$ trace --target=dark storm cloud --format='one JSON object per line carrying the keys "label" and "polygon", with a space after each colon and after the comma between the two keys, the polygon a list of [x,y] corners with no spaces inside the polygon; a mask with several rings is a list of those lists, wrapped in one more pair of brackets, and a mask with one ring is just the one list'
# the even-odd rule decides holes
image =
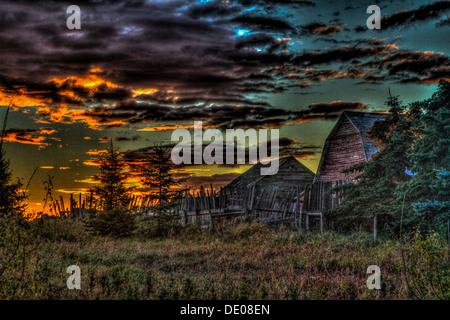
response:
{"label": "dark storm cloud", "polygon": [[304,35],[323,35],[330,36],[336,33],[341,32],[342,28],[342,25],[330,24],[326,24],[322,22],[315,22],[308,24],[301,27],[301,33]]}
{"label": "dark storm cloud", "polygon": [[285,4],[298,6],[303,7],[314,7],[315,5],[316,4],[312,1],[298,0],[243,0],[240,2],[244,5],[251,6],[256,5],[265,6],[269,6],[269,7],[275,4]]}
{"label": "dark storm cloud", "polygon": [[61,89],[64,89],[51,82],[37,82],[32,79],[26,78],[14,78],[0,74],[0,92],[3,92],[8,95],[19,95],[40,101],[44,104],[50,105],[61,104],[69,104],[75,106],[81,106],[82,102],[79,98],[89,94],[81,88],[77,88],[77,97],[66,96],[61,93]]}
{"label": "dark storm cloud", "polygon": [[295,64],[306,65],[313,65],[326,64],[334,62],[346,62],[350,61],[354,59],[358,59],[374,57],[386,52],[387,48],[383,46],[367,47],[353,47],[348,46],[334,49],[319,51],[321,50],[306,52],[294,58],[293,61]]}
{"label": "dark storm cloud", "polygon": [[422,83],[436,83],[441,79],[450,77],[450,58],[441,53],[427,52],[421,52],[417,51],[413,52],[407,51],[398,51],[387,56],[380,60],[378,60],[368,63],[368,65],[386,69],[390,78],[396,79],[400,82],[405,83],[413,82]]}
{"label": "dark storm cloud", "polygon": [[116,107],[98,107],[83,114],[89,117],[98,123],[109,123],[118,120],[124,123],[130,123],[134,124],[158,122],[182,122],[196,120],[205,121],[205,126],[215,126],[221,128],[229,127],[230,128],[251,126],[255,128],[261,128],[267,126],[278,126],[286,122],[289,116],[293,116],[294,112],[279,108],[275,108],[267,106],[239,106],[241,107],[227,105],[206,107],[201,106],[173,107],[163,105],[138,103],[131,102],[127,104],[122,104]]}
{"label": "dark storm cloud", "polygon": [[308,121],[315,119],[337,119],[342,111],[363,111],[369,107],[365,104],[358,101],[348,102],[338,101],[334,101],[329,103],[324,102],[314,103],[309,105],[306,111],[300,111],[296,114],[295,121],[299,122],[303,122]]}
{"label": "dark storm cloud", "polygon": [[[281,51],[289,49],[289,42],[290,38],[281,39],[279,38],[275,38],[266,34],[262,33],[258,33],[245,37],[243,37],[236,42],[235,48],[239,50],[239,49],[244,48],[258,48],[264,47],[268,53],[273,53],[277,51]],[[251,77],[255,78],[255,73]]]}
{"label": "dark storm cloud", "polygon": [[[96,86],[94,90],[79,84],[77,79],[70,77],[63,81],[57,82],[51,80],[44,82],[37,82],[29,78],[13,78],[0,75],[0,90],[11,95],[15,92],[21,96],[40,101],[44,104],[53,106],[58,105],[81,106],[87,106],[101,103],[123,101],[132,97],[131,89],[119,87],[108,87],[104,82]],[[70,95],[66,94],[70,91]]]}
{"label": "dark storm cloud", "polygon": [[442,27],[449,26],[450,24],[450,18],[446,18],[448,19],[443,19],[439,21],[436,25],[438,27]]}
{"label": "dark storm cloud", "polygon": [[96,88],[96,90],[93,94],[93,99],[94,97],[95,101],[101,102],[110,101],[122,101],[131,98],[132,94],[129,89],[121,88],[111,88],[107,87],[104,83]]}
{"label": "dark storm cloud", "polygon": [[337,114],[345,110],[357,110],[364,109],[368,106],[360,102],[349,102],[335,101],[337,102],[325,103],[321,102],[319,103],[315,103],[308,106],[308,108],[307,112],[311,114],[321,114],[319,113]]}
{"label": "dark storm cloud", "polygon": [[[439,77],[448,77],[448,57],[400,50],[389,41],[375,38],[352,39],[343,36],[347,31],[335,19],[329,24],[313,22],[296,28],[296,16],[288,10],[294,6],[310,9],[314,7],[314,2],[289,0],[269,1],[258,0],[193,2],[179,1],[77,1],[82,10],[82,30],[67,30],[66,25],[66,2],[48,1],[38,4],[31,1],[2,1],[0,27],[0,95],[9,96],[15,91],[20,91],[21,95],[47,108],[38,110],[37,114],[57,121],[68,117],[106,127],[167,121],[171,122],[201,120],[212,126],[225,127],[277,127],[292,121],[330,117],[326,112],[320,113],[298,106],[298,110],[292,111],[273,106],[258,94],[282,93],[294,88],[298,91],[329,79],[360,79],[359,83],[374,83],[382,79],[403,82],[436,83]],[[393,25],[423,20],[424,13],[429,13],[434,18],[449,7],[441,1],[406,12],[395,14],[386,20]],[[295,44],[300,34],[310,35],[334,44],[333,48],[317,49]],[[59,106],[81,108],[82,112],[63,114]],[[275,11],[277,7],[286,9],[287,15]],[[335,117],[336,104],[332,106],[331,117]],[[241,36],[237,31],[242,29],[248,29]],[[356,105],[346,107],[359,109]],[[337,39],[328,36],[336,34]]]}
{"label": "dark storm cloud", "polygon": [[317,42],[321,41],[336,44],[351,45],[356,47],[361,45],[376,46],[377,46],[381,45],[387,41],[384,39],[372,38],[373,37],[365,38],[360,38],[348,40],[338,39],[327,37],[319,37],[315,39],[314,38],[313,42]]}
{"label": "dark storm cloud", "polygon": [[[213,127],[221,129],[234,128],[252,128],[256,129],[269,128],[277,128],[283,125],[319,119],[336,119],[342,110],[363,110],[367,106],[360,102],[349,102],[335,101],[330,103],[311,104],[307,110],[289,110],[267,106],[244,106],[216,105],[208,107],[199,106],[173,107],[155,104],[137,103],[133,102],[111,107],[100,107],[84,112],[81,116],[90,123],[112,127],[116,127],[126,124],[167,123],[202,121],[205,127]],[[52,112],[58,113],[59,109],[50,109],[40,113],[45,117],[51,117]]]}
{"label": "dark storm cloud", "polygon": [[[53,77],[80,76],[85,74],[93,67],[99,67],[104,71],[101,76],[124,87],[150,86],[163,91],[168,87],[177,91],[180,101],[188,100],[197,93],[191,90],[201,88],[203,96],[221,103],[239,101],[245,93],[276,91],[284,90],[275,84],[277,79],[260,76],[259,81],[254,81],[263,68],[288,61],[289,55],[280,55],[279,51],[287,49],[285,42],[278,41],[270,32],[293,31],[288,22],[261,14],[242,14],[241,10],[251,5],[272,6],[270,2],[263,1],[236,3],[217,1],[202,3],[175,1],[153,3],[142,1],[80,1],[76,3],[82,8],[82,30],[68,30],[65,26],[65,5],[51,0],[40,6],[28,0],[20,3],[6,2],[3,7],[7,12],[5,23],[12,32],[0,31],[3,64],[0,73],[18,81],[30,76],[33,82],[44,82]],[[260,31],[269,47],[266,52],[248,51],[248,46],[253,40],[244,41],[234,38],[236,27],[250,27],[253,33]],[[124,100],[130,97],[126,89],[96,93],[92,98],[101,103],[108,99]],[[233,101],[225,101],[220,98],[230,92],[238,92]],[[304,1],[283,1],[283,4],[308,4]],[[68,97],[52,97],[51,102],[58,103]],[[55,94],[51,88],[47,94]]]}
{"label": "dark storm cloud", "polygon": [[121,142],[132,141],[136,141],[140,139],[141,137],[137,135],[130,137],[118,136],[114,136],[114,141]]}
{"label": "dark storm cloud", "polygon": [[229,16],[240,13],[244,9],[241,5],[234,3],[231,5],[224,6],[222,0],[216,0],[203,3],[199,3],[189,6],[186,11],[186,15],[195,19],[199,18],[212,17],[224,17]]}
{"label": "dark storm cloud", "polygon": [[[300,159],[304,159],[312,157],[320,153],[322,147],[315,145],[305,145],[293,139],[285,137],[280,137],[278,141],[279,149],[279,157],[283,157],[292,155]],[[134,172],[139,172],[139,169],[146,160],[153,157],[155,153],[155,146],[148,147],[132,150],[122,152],[123,159],[127,162]],[[226,154],[231,151],[234,153],[234,159],[232,164],[227,164],[227,166],[238,166],[241,164],[237,164],[237,145],[227,145],[224,137],[224,141],[222,145],[216,145],[217,149],[222,149],[223,161],[221,162],[226,163]],[[189,150],[191,157],[191,163],[187,164],[183,163],[178,165],[173,165],[174,168],[181,168],[198,166],[201,164],[194,164],[194,155],[196,151],[192,145],[185,146]],[[175,144],[167,144],[160,146],[166,149],[169,154],[170,154]],[[245,147],[244,151],[245,157],[245,164],[249,164],[249,148]],[[263,142],[267,144],[267,150],[271,151],[273,140]],[[206,142],[199,150],[202,154],[208,145]],[[259,144],[257,148],[259,151]]]}
{"label": "dark storm cloud", "polygon": [[244,26],[255,26],[263,30],[272,30],[276,31],[281,30],[293,30],[293,28],[287,23],[281,20],[262,17],[243,15],[232,19],[231,22],[242,24]]}
{"label": "dark storm cloud", "polygon": [[[280,157],[289,156],[291,155],[295,157],[304,159],[312,157],[316,155],[321,151],[322,147],[315,145],[306,145],[299,142],[293,139],[285,137],[280,137],[279,142],[279,151]],[[268,145],[268,149],[270,150],[272,141],[269,141]]]}
{"label": "dark storm cloud", "polygon": [[418,9],[408,10],[397,12],[390,16],[384,17],[381,22],[382,24],[382,28],[389,28],[398,26],[403,25],[411,25],[419,22],[433,20],[438,18],[442,16],[450,10],[450,1],[439,1],[430,4],[419,7]]}
{"label": "dark storm cloud", "polygon": [[[407,9],[400,11],[396,12],[389,16],[383,16],[381,20],[381,28],[386,29],[398,27],[403,26],[412,26],[418,23],[425,22],[438,19],[443,16],[450,11],[450,1],[438,1],[433,3],[421,6],[417,9],[407,10]],[[358,32],[369,30],[365,26],[361,26],[354,29]]]}

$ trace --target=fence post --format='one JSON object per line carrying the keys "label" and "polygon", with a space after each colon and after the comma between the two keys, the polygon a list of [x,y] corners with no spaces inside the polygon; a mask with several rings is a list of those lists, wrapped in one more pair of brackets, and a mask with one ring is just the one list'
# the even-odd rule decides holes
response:
{"label": "fence post", "polygon": [[71,192],[70,197],[70,216],[71,218],[75,218],[74,208],[73,203],[74,199],[73,201],[73,195]]}
{"label": "fence post", "polygon": [[323,233],[323,214],[324,213],[320,212],[320,232]]}
{"label": "fence post", "polygon": [[377,241],[377,215],[374,215],[374,241]]}

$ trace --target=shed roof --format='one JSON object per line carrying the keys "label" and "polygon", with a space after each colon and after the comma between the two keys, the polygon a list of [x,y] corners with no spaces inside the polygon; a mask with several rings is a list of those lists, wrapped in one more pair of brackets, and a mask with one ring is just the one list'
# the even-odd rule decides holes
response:
{"label": "shed roof", "polygon": [[[258,162],[227,185],[225,188],[232,189],[240,187],[245,187],[252,183],[255,183],[269,176],[261,175],[260,170],[261,167],[269,167],[269,164],[264,165]],[[310,173],[314,177],[314,173],[300,162],[293,156],[287,156],[279,159],[279,168],[292,160],[292,164],[293,163],[299,166],[304,171]]]}

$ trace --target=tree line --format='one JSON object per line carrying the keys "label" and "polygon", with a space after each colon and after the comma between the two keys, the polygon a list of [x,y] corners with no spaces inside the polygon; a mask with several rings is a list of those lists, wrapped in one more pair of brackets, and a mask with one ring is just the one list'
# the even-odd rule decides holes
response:
{"label": "tree line", "polygon": [[344,192],[345,200],[341,205],[328,212],[328,216],[340,230],[371,229],[375,220],[384,235],[391,236],[418,229],[425,231],[434,231],[446,236],[449,231],[450,207],[450,82],[441,80],[438,89],[429,99],[404,105],[399,100],[398,96],[390,96],[386,102],[389,112],[384,120],[375,122],[367,135],[378,144],[379,151],[373,155],[369,161],[358,164],[347,169],[345,173],[358,172],[357,183],[341,186],[333,190]]}

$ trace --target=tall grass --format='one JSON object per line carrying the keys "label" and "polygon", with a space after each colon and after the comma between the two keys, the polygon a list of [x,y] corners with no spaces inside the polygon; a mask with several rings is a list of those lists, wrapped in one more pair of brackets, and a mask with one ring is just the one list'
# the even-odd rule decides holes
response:
{"label": "tall grass", "polygon": [[[345,236],[333,233],[318,234],[289,230],[275,232],[261,223],[242,224],[220,233],[201,232],[196,228],[181,229],[179,233],[163,238],[144,239],[140,237],[121,239],[93,236],[80,232],[72,235],[72,230],[77,230],[79,222],[64,220],[70,230],[69,236],[48,236],[52,241],[47,242],[44,248],[44,266],[54,287],[64,285],[68,276],[65,272],[67,266],[75,264],[81,268],[82,290],[59,290],[51,296],[56,299],[407,299],[411,297],[402,278],[402,264],[400,252],[400,244],[396,241],[370,241],[370,235],[360,234]],[[379,265],[382,273],[382,290],[369,290],[366,285],[367,276],[366,271],[369,265]],[[404,249],[411,254],[418,254],[411,243]],[[448,245],[442,249],[448,253]]]}

